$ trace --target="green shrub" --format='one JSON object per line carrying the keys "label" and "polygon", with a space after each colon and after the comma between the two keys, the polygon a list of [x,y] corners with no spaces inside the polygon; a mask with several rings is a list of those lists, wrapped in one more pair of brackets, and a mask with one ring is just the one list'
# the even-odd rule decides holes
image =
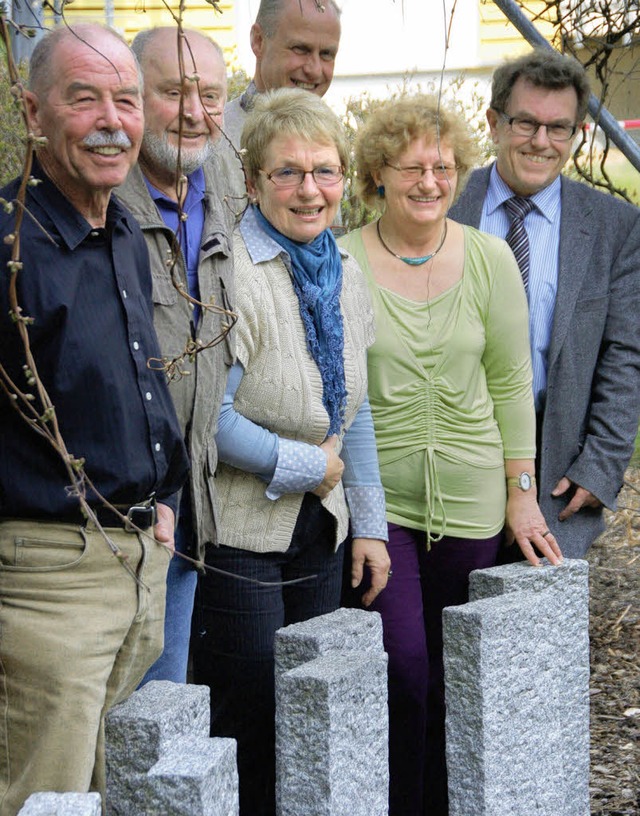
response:
{"label": "green shrub", "polygon": [[631,465],[636,467],[640,467],[640,429],[636,437],[634,452],[631,459]]}
{"label": "green shrub", "polygon": [[[23,165],[25,150],[25,127],[20,110],[20,104],[12,92],[8,73],[3,54],[0,68],[0,187],[4,185],[19,174]],[[26,78],[26,69],[20,72]]]}
{"label": "green shrub", "polygon": [[231,69],[231,73],[227,76],[227,96],[228,100],[234,99],[244,92],[250,81],[250,78],[243,69],[234,65]]}

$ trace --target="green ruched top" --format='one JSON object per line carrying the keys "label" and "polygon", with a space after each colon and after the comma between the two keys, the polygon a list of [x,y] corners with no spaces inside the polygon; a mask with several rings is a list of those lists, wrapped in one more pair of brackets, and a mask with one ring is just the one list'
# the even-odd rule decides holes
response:
{"label": "green ruched top", "polygon": [[442,535],[481,539],[497,534],[503,526],[506,502],[504,458],[531,459],[535,456],[535,426],[526,298],[515,260],[505,241],[464,226],[465,260],[462,279],[447,291],[427,302],[414,302],[375,283],[359,229],[338,241],[361,265],[372,294],[377,335],[368,357],[369,392],[389,521],[426,532],[433,541]]}

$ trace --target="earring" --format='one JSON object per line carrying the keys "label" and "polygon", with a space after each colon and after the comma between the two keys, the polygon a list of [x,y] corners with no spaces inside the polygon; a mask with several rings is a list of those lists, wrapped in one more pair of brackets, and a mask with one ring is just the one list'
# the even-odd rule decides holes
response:
{"label": "earring", "polygon": [[377,190],[378,197],[381,198],[381,199],[385,197],[385,186],[383,185],[378,185]]}

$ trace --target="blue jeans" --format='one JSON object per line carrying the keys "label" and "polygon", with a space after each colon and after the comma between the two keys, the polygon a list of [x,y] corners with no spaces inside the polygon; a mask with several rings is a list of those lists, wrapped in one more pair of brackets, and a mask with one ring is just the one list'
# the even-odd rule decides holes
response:
{"label": "blue jeans", "polygon": [[[335,552],[335,521],[316,496],[306,493],[287,552],[257,553],[222,546],[207,548],[206,563],[232,573],[277,584],[265,586],[210,572],[200,578],[194,621],[193,663],[195,683],[208,685],[211,690],[211,736],[233,736],[237,741],[241,816],[272,816],[275,812],[275,734],[274,643],[276,629],[333,611],[339,606],[343,552],[343,545]],[[281,586],[277,582],[313,575],[310,580],[290,586]]]}
{"label": "blue jeans", "polygon": [[[164,647],[163,652],[156,662],[150,667],[140,684],[141,686],[152,680],[166,680],[178,683],[186,683],[192,615],[198,574],[191,564],[175,554],[170,562],[166,582],[166,603],[164,629]],[[183,512],[183,507],[187,502],[182,501],[179,521],[175,534],[176,552],[191,552],[190,544],[192,535],[192,529],[190,511]]]}

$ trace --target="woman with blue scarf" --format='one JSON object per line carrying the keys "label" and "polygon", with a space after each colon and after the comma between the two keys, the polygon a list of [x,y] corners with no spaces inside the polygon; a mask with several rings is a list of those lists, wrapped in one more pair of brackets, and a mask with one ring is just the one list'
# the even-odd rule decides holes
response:
{"label": "woman with blue scarf", "polygon": [[341,201],[348,148],[339,120],[318,96],[293,88],[259,95],[241,136],[250,202],[234,238],[237,322],[235,333],[237,360],[230,373],[216,438],[220,460],[215,474],[219,509],[220,546],[208,547],[206,563],[240,578],[209,570],[201,579],[195,622],[194,681],[211,687],[212,735],[237,738],[241,816],[271,816],[275,813],[274,698],[274,638],[277,628],[333,611],[339,606],[344,541],[350,523],[353,540],[352,584],[359,585],[365,563],[373,579],[363,601],[370,604],[386,584],[389,572],[384,497],[379,475],[372,420],[367,397],[367,349],[374,341],[372,309],[362,271],[347,253],[339,249],[330,229]]}

